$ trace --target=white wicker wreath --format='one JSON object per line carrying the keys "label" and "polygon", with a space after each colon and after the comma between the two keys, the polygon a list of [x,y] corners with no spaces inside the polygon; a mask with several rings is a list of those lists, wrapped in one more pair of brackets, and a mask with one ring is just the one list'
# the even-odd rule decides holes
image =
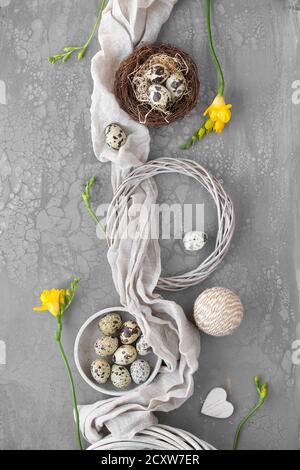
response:
{"label": "white wicker wreath", "polygon": [[214,200],[217,211],[218,225],[218,231],[214,251],[196,268],[184,274],[181,274],[170,277],[160,277],[157,287],[166,291],[173,291],[182,290],[195,285],[205,280],[218,266],[222,261],[228,250],[233,236],[235,225],[235,217],[233,204],[230,198],[223,188],[220,182],[208,173],[208,171],[199,164],[191,160],[185,159],[161,158],[146,163],[134,169],[129,175],[120,185],[117,189],[108,210],[107,219],[107,240],[110,247],[117,233],[118,227],[118,223],[128,202],[138,186],[144,181],[155,176],[166,173],[177,173],[189,176],[197,181],[207,190]]}
{"label": "white wicker wreath", "polygon": [[108,436],[89,447],[87,450],[215,450],[215,448],[209,444],[201,440],[192,434],[183,430],[164,425],[155,425],[138,433],[131,439],[124,437],[123,439],[115,438]]}

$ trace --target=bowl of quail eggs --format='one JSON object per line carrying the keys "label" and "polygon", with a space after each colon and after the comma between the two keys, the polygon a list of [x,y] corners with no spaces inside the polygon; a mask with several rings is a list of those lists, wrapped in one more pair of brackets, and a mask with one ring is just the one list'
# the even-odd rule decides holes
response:
{"label": "bowl of quail eggs", "polygon": [[89,385],[96,390],[107,395],[120,396],[137,387],[149,384],[158,374],[161,364],[161,360],[154,353],[146,341],[134,317],[121,307],[101,310],[89,318],[83,325],[77,335],[74,348],[74,356],[76,365],[80,374]]}

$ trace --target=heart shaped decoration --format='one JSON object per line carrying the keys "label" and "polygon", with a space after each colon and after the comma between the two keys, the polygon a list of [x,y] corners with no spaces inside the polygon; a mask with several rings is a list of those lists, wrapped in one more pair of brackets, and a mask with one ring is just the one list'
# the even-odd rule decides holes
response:
{"label": "heart shaped decoration", "polygon": [[211,390],[206,399],[201,410],[201,413],[207,416],[216,418],[223,419],[230,417],[234,411],[234,407],[227,399],[227,393],[222,387],[218,387]]}

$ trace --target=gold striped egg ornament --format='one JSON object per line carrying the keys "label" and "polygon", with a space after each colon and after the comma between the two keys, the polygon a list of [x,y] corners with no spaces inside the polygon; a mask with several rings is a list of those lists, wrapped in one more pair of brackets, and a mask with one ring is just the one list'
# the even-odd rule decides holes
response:
{"label": "gold striped egg ornament", "polygon": [[230,335],[239,327],[242,321],[244,313],[244,309],[240,299],[234,292],[226,288],[219,287],[215,287],[206,290],[199,295],[194,304],[194,320],[198,328],[207,334],[220,337]]}

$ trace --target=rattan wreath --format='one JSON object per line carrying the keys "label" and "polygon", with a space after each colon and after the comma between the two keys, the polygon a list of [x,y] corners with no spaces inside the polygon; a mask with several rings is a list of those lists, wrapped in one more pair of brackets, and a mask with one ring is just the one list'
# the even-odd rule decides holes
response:
{"label": "rattan wreath", "polygon": [[137,433],[131,440],[125,437],[122,439],[108,436],[89,447],[87,450],[200,450],[215,450],[215,448],[206,442],[201,440],[192,434],[186,431],[168,426],[162,425],[156,425]]}
{"label": "rattan wreath", "polygon": [[186,273],[165,278],[160,277],[157,287],[163,290],[170,291],[182,290],[195,285],[205,280],[220,264],[228,251],[233,236],[235,225],[235,220],[234,207],[232,201],[223,188],[220,182],[208,173],[208,171],[199,164],[191,160],[185,159],[161,158],[146,163],[134,169],[124,181],[120,185],[117,189],[108,210],[107,217],[107,230],[106,230],[108,245],[111,246],[117,234],[119,223],[121,216],[127,208],[130,202],[130,198],[134,193],[136,189],[143,181],[161,174],[176,172],[191,177],[198,182],[209,192],[213,199],[217,210],[218,224],[218,229],[214,251],[196,268]]}
{"label": "rattan wreath", "polygon": [[[189,55],[176,47],[166,44],[144,44],[134,50],[132,54],[122,62],[115,76],[114,89],[114,93],[122,109],[128,113],[134,120],[151,127],[158,128],[169,124],[182,118],[186,115],[195,107],[199,94],[200,83],[198,79],[197,66]],[[182,97],[179,101],[175,101],[171,107],[167,116],[163,114],[158,110],[151,108],[148,104],[139,102],[136,97],[132,84],[131,78],[137,68],[145,63],[149,58],[156,54],[165,54],[173,58],[180,58],[185,68],[183,72],[189,92]]]}

